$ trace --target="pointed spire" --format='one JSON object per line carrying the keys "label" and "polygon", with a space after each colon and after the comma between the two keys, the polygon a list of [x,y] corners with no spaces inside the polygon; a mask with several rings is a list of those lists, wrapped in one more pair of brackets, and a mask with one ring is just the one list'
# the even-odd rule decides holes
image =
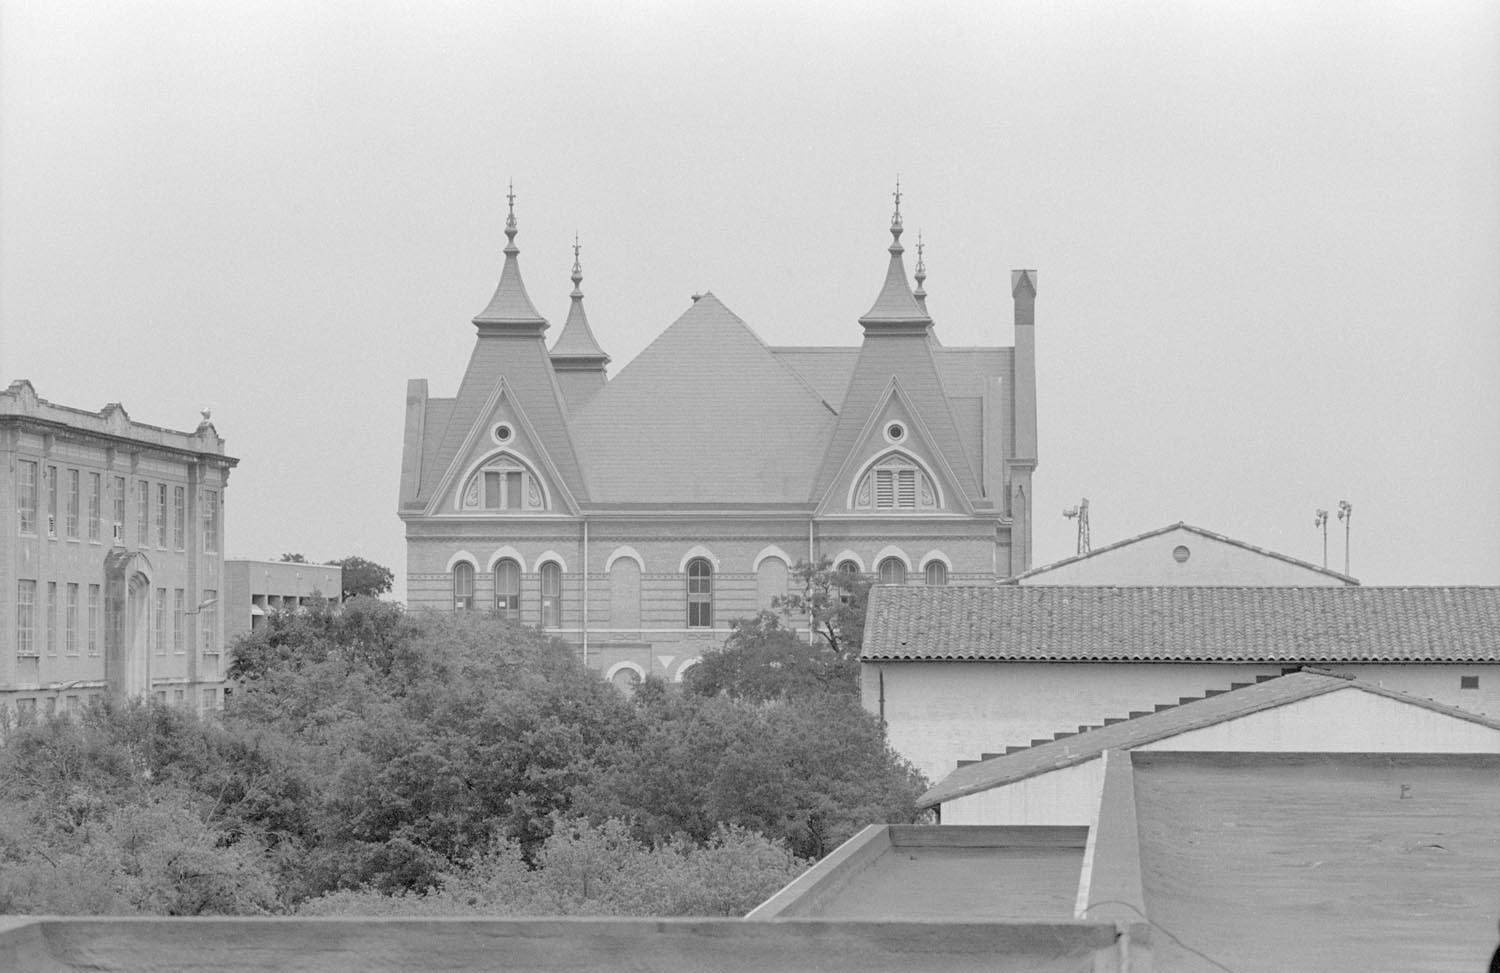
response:
{"label": "pointed spire", "polygon": [[521,278],[518,261],[519,248],[515,245],[515,237],[518,231],[514,208],[515,196],[512,182],[507,191],[508,213],[504,231],[508,242],[504,249],[505,259],[499,283],[486,308],[472,322],[483,331],[543,331],[548,325],[529,299]]}
{"label": "pointed spire", "polygon": [[916,247],[918,258],[914,275],[917,285],[913,295],[920,308],[926,313],[927,309],[925,301],[927,296],[924,285],[927,276],[924,259],[924,247],[921,230],[919,228],[918,241]]}
{"label": "pointed spire", "polygon": [[600,349],[589,325],[583,305],[583,294],[581,290],[582,272],[580,258],[581,247],[575,232],[574,255],[571,278],[573,285],[570,309],[559,338],[550,353],[555,367],[582,370],[596,369],[601,371],[611,358]]}
{"label": "pointed spire", "polygon": [[918,329],[923,331],[931,325],[930,317],[914,296],[905,276],[903,257],[904,249],[900,241],[903,225],[900,209],[901,192],[898,175],[894,196],[895,206],[890,228],[893,240],[888,249],[890,260],[885,281],[879,294],[868,312],[859,319],[868,332],[872,326],[881,331]]}

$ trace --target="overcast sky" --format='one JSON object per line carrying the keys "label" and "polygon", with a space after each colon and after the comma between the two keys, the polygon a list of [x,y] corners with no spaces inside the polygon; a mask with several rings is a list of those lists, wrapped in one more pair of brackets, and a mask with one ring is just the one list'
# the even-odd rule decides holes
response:
{"label": "overcast sky", "polygon": [[[567,313],[573,232],[581,235],[587,313],[617,371],[689,306],[690,293],[710,289],[770,344],[855,344],[886,267],[892,182],[901,173],[910,270],[917,229],[927,243],[929,307],[945,345],[1011,344],[1010,268],[1036,267],[1040,461],[1035,486],[1037,564],[1073,554],[1073,525],[1060,510],[1089,497],[1095,547],[1180,520],[1316,562],[1322,558],[1313,510],[1353,502],[1351,572],[1370,584],[1500,583],[1500,6],[1491,1],[1399,3],[739,3],[2,3],[0,7],[0,383],[28,377],[44,399],[94,410],[118,399],[138,421],[192,430],[204,405],[240,463],[229,483],[227,529],[231,556],[365,556],[404,571],[404,534],[396,516],[405,380],[425,376],[436,396],[454,394],[502,261],[505,181],[515,179],[523,279],[555,335]],[[1343,568],[1343,525],[1331,521],[1330,566]]]}

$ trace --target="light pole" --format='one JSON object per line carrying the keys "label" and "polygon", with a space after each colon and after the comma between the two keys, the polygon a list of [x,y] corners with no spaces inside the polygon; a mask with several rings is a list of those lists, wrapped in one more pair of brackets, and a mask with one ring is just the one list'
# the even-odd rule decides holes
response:
{"label": "light pole", "polygon": [[1327,534],[1328,510],[1320,508],[1315,511],[1315,527],[1320,528],[1322,533],[1322,546],[1323,552],[1322,565],[1326,570],[1327,566]]}
{"label": "light pole", "polygon": [[1352,522],[1352,504],[1346,500],[1340,499],[1338,506],[1338,518],[1345,523],[1346,534],[1345,557],[1345,572],[1347,576],[1350,572],[1349,546],[1350,534],[1350,526]]}

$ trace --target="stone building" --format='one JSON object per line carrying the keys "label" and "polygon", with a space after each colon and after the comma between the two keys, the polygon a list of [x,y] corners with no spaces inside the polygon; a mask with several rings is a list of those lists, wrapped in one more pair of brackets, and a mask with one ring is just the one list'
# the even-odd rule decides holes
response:
{"label": "stone building", "polygon": [[552,349],[544,343],[548,326],[521,282],[512,194],[503,269],[492,299],[474,319],[476,345],[455,395],[435,398],[421,378],[408,384],[399,514],[407,526],[408,601],[413,608],[498,611],[550,630],[576,644],[589,663],[625,683],[652,674],[675,680],[708,647],[721,643],[733,619],[754,614],[788,589],[796,562],[826,560],[892,582],[992,582],[1022,572],[1031,564],[1031,474],[1037,463],[1034,346],[1035,271],[1013,271],[1014,347],[944,347],[926,307],[920,253],[912,290],[905,271],[898,190],[886,273],[849,346],[770,347],[712,294],[698,295],[683,315],[615,376],[585,314],[576,252],[570,309]]}
{"label": "stone building", "polygon": [[0,505],[9,519],[0,534],[0,703],[19,711],[77,707],[89,697],[153,695],[161,701],[214,708],[222,701],[223,625],[219,607],[223,578],[223,526],[226,478],[238,461],[228,455],[207,414],[191,434],[134,422],[117,402],[93,414],[40,399],[24,379],[0,393]]}

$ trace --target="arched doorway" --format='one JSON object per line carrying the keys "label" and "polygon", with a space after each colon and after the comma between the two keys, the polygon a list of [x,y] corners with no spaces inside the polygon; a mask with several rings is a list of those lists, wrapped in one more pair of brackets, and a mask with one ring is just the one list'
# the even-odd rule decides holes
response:
{"label": "arched doorway", "polygon": [[139,552],[116,551],[109,554],[105,559],[106,617],[105,648],[105,680],[109,694],[119,698],[149,694],[151,687],[151,670],[150,639],[151,629],[150,600],[152,567],[146,556]]}

